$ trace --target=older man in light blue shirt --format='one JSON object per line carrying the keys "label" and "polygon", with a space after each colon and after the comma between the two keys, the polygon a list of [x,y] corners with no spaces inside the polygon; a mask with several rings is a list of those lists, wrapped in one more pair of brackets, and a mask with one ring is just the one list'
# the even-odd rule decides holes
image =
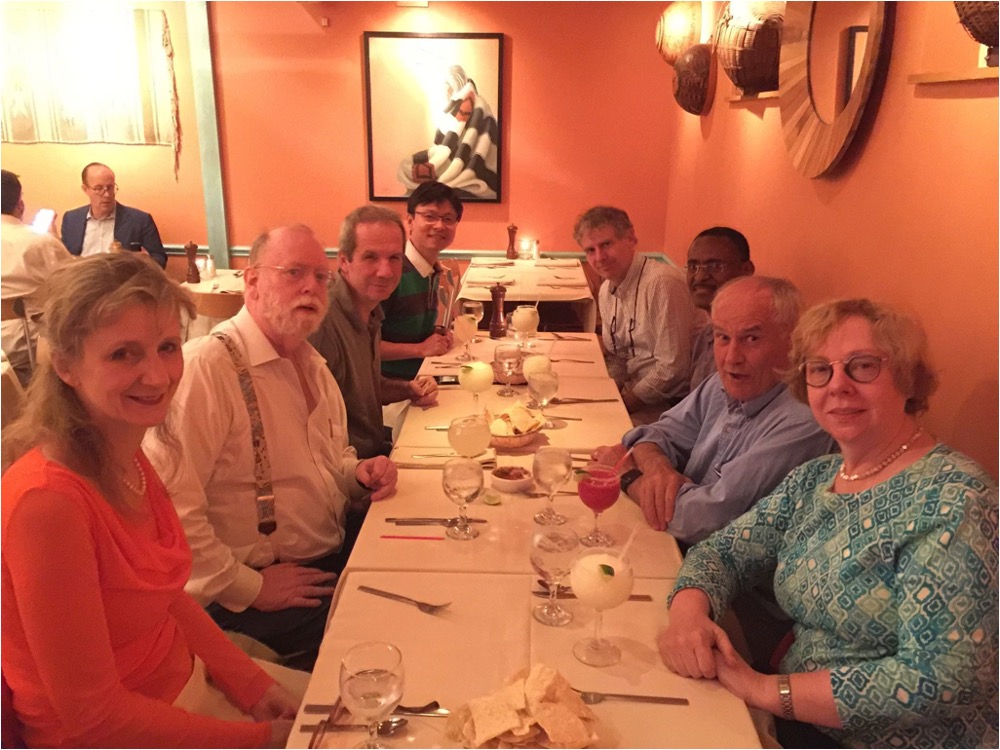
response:
{"label": "older man in light blue shirt", "polygon": [[651,527],[670,532],[683,545],[695,544],[749,509],[756,501],[770,492],[793,467],[834,449],[834,442],[818,427],[808,407],[793,398],[779,376],[786,367],[791,335],[801,306],[796,288],[785,280],[754,276],[734,279],[720,289],[711,309],[717,371],[678,405],[663,413],[658,421],[626,432],[621,445],[597,450],[598,457],[606,461],[634,446],[634,468],[622,475],[623,490],[640,504]]}

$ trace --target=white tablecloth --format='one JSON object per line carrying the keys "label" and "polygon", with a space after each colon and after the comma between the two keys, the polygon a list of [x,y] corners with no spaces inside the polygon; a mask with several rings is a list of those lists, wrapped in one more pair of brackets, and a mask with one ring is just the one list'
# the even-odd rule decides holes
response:
{"label": "white tablecloth", "polygon": [[[604,632],[624,653],[620,664],[600,669],[580,664],[571,653],[574,642],[592,634],[594,612],[573,599],[560,601],[575,617],[567,627],[546,627],[532,619],[531,609],[543,600],[532,595],[534,576],[509,574],[350,571],[339,584],[337,604],[304,703],[333,703],[339,693],[339,660],[350,646],[365,640],[386,640],[398,646],[403,655],[406,678],[403,705],[419,705],[434,700],[453,710],[473,698],[497,691],[514,672],[538,661],[554,666],[578,689],[682,697],[691,701],[686,707],[609,701],[592,707],[599,720],[600,747],[759,747],[757,737],[745,706],[714,681],[688,680],[668,672],[653,649],[655,634],[668,620],[663,601],[673,582],[669,579],[636,579],[634,593],[652,594],[653,602],[629,602],[604,614]],[[410,717],[406,731],[392,738],[395,747],[456,747],[444,737],[445,719]],[[411,606],[358,591],[362,584],[436,603],[452,603],[442,614],[428,615]],[[322,715],[299,713],[288,747],[306,747],[311,734],[298,730],[302,724],[316,724]],[[327,733],[324,747],[354,747],[364,736],[363,731]]]}
{"label": "white tablecloth", "polygon": [[[232,269],[217,269],[215,278],[208,278],[204,272],[201,273],[201,281],[196,284],[184,282],[180,285],[193,293],[202,294],[238,294],[242,296],[244,288],[243,271]],[[189,323],[185,339],[191,339],[208,334],[211,330],[222,319],[199,315]]]}

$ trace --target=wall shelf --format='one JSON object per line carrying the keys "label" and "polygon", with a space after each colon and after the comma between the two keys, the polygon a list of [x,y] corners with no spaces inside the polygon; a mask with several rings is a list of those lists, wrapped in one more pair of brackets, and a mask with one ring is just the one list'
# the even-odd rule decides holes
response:
{"label": "wall shelf", "polygon": [[1000,68],[976,68],[959,71],[949,72],[921,73],[908,76],[908,83],[916,85],[946,83],[967,81],[996,79],[1000,78]]}
{"label": "wall shelf", "polygon": [[743,104],[766,100],[777,100],[779,95],[779,91],[767,91],[754,94],[747,94],[739,93],[737,88],[735,93],[729,97],[728,102],[738,104],[743,103]]}

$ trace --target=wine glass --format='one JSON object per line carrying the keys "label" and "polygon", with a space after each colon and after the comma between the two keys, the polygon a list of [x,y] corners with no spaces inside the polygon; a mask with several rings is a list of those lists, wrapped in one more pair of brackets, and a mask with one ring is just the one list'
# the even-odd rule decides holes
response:
{"label": "wine glass", "polygon": [[616,607],[628,600],[633,590],[634,580],[632,568],[629,560],[619,556],[618,551],[607,548],[591,548],[581,551],[571,566],[570,583],[574,594],[580,602],[595,609],[595,624],[594,637],[582,639],[576,643],[573,650],[574,654],[581,662],[597,667],[613,665],[621,660],[621,652],[616,646],[600,636],[603,610]]}
{"label": "wine glass", "polygon": [[[483,302],[474,300],[463,300],[461,306],[461,313],[467,315],[471,315],[476,319],[477,331],[484,317],[484,307]],[[472,343],[480,343],[482,340],[477,334],[473,339]]]}
{"label": "wine glass", "polygon": [[453,323],[453,331],[456,340],[465,346],[465,351],[456,357],[457,361],[470,362],[475,358],[471,355],[470,347],[471,343],[475,336],[476,328],[477,324],[474,316],[463,314],[456,317]]}
{"label": "wine glass", "polygon": [[512,322],[517,331],[524,337],[525,341],[524,346],[528,348],[534,348],[535,344],[532,340],[537,331],[540,320],[538,311],[536,306],[532,305],[521,305],[516,308],[512,317]]}
{"label": "wine glass", "polygon": [[478,405],[479,393],[486,391],[492,386],[494,379],[494,371],[490,364],[478,361],[473,361],[461,366],[458,376],[459,385],[465,390],[472,392],[474,399],[474,411],[479,411]]}
{"label": "wine glass", "polygon": [[581,501],[594,512],[594,529],[581,539],[581,544],[587,547],[610,547],[615,543],[612,537],[599,529],[598,523],[599,515],[610,507],[618,500],[620,493],[620,481],[617,473],[613,467],[603,464],[591,463],[586,466],[578,484],[578,491]]}
{"label": "wine glass", "polygon": [[[558,392],[559,380],[557,373],[551,370],[536,370],[527,375],[528,392],[538,404],[543,413],[549,402]],[[544,428],[550,428],[554,425],[546,418]]]}
{"label": "wine glass", "polygon": [[534,521],[540,525],[547,526],[563,525],[567,518],[554,510],[554,496],[557,490],[566,483],[572,472],[572,461],[570,453],[565,449],[548,446],[538,449],[535,454],[533,462],[533,474],[535,482],[548,494],[548,504],[544,510],[534,514]]}
{"label": "wine glass", "polygon": [[456,418],[451,421],[449,427],[447,435],[449,443],[454,450],[460,455],[467,458],[474,458],[487,450],[491,441],[491,433],[486,419],[480,414],[476,414]]}
{"label": "wine glass", "polygon": [[516,391],[511,386],[510,382],[514,371],[522,356],[522,352],[519,346],[512,344],[499,344],[495,350],[494,361],[498,364],[503,371],[506,377],[506,385],[498,391],[498,395],[505,397],[510,397],[516,395]]}
{"label": "wine glass", "polygon": [[371,748],[387,747],[380,744],[377,732],[379,722],[391,714],[402,698],[404,685],[404,672],[401,653],[395,645],[383,642],[365,642],[348,649],[341,662],[339,679],[341,700],[357,721],[368,724],[369,739],[358,747]]}
{"label": "wine glass", "polygon": [[454,540],[467,541],[476,538],[479,534],[478,530],[470,527],[466,513],[467,504],[481,493],[484,481],[482,464],[470,458],[456,458],[445,462],[442,481],[444,492],[450,500],[459,506],[459,525],[447,527],[446,535]]}
{"label": "wine glass", "polygon": [[558,589],[569,573],[579,545],[579,540],[575,532],[567,528],[548,528],[538,530],[533,534],[530,558],[533,569],[541,576],[548,586],[549,597],[548,601],[535,607],[533,611],[534,618],[544,624],[552,626],[562,626],[572,621],[572,614],[561,607],[557,601]]}

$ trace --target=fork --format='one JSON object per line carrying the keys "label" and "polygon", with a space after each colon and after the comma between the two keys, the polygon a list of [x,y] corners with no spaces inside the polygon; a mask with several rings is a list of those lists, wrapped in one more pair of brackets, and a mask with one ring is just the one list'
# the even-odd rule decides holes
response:
{"label": "fork", "polygon": [[359,590],[363,592],[379,596],[393,600],[414,605],[421,611],[429,615],[433,615],[450,606],[451,602],[440,604],[431,604],[400,595],[363,585],[359,585]]}

